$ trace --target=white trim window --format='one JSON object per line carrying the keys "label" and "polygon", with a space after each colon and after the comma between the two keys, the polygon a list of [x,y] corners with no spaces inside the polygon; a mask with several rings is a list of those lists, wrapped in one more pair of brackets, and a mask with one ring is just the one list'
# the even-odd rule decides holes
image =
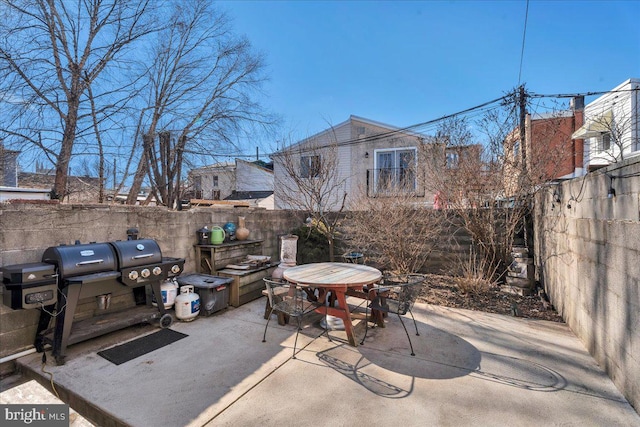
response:
{"label": "white trim window", "polygon": [[375,150],[375,187],[378,193],[392,190],[415,191],[417,186],[416,178],[417,150],[414,146],[409,148],[389,149]]}
{"label": "white trim window", "polygon": [[319,176],[321,168],[321,160],[319,155],[311,155],[307,156],[302,156],[300,159],[300,178],[315,178]]}
{"label": "white trim window", "polygon": [[450,151],[446,153],[446,169],[455,169],[458,167],[459,163],[459,153],[451,151]]}
{"label": "white trim window", "polygon": [[597,148],[596,152],[606,152],[610,150],[611,148],[611,134],[605,132],[600,135],[597,139]]}

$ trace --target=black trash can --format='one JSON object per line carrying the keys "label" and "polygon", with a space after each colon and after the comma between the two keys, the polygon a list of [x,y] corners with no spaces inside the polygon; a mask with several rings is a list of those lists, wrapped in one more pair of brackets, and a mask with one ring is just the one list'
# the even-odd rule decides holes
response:
{"label": "black trash can", "polygon": [[229,300],[229,287],[234,278],[231,278],[201,274],[180,275],[177,279],[179,286],[190,285],[194,286],[195,292],[199,294],[200,300],[200,315],[208,316],[216,312],[227,308]]}

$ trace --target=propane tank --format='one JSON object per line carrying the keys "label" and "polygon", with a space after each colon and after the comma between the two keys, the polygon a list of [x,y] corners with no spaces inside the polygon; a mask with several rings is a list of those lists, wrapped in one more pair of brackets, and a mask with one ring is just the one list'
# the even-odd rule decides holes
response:
{"label": "propane tank", "polygon": [[180,294],[175,299],[175,312],[177,318],[183,321],[192,321],[198,316],[200,309],[200,299],[198,294],[194,293],[194,286],[190,285],[185,285],[180,288]]}
{"label": "propane tank", "polygon": [[[168,279],[162,282],[161,287],[161,295],[165,310],[171,308],[174,304],[175,300],[177,296],[179,286],[173,277],[172,279]],[[152,299],[152,305],[157,308],[157,302],[154,295]]]}

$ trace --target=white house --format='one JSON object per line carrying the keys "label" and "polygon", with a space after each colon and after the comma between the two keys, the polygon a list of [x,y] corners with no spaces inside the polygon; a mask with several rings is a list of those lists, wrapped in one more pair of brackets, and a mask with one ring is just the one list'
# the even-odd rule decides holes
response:
{"label": "white house", "polygon": [[639,125],[640,109],[640,79],[632,77],[584,107],[584,125],[572,134],[572,139],[577,140],[584,139],[584,161],[586,170],[593,170],[640,154],[640,132]]}
{"label": "white house", "polygon": [[235,162],[225,162],[191,170],[188,175],[193,188],[193,192],[196,199],[218,200],[231,200],[248,202],[253,206],[273,209],[273,197],[274,177],[273,170],[261,162],[250,162],[236,158]]}
{"label": "white house", "polygon": [[[312,198],[311,193],[322,194],[323,206],[313,207],[327,211],[339,211],[344,202],[344,209],[358,208],[354,204],[358,197],[383,197],[391,192],[403,191],[411,193],[416,203],[424,206],[433,207],[434,193],[420,178],[424,171],[434,166],[432,149],[436,147],[432,139],[422,134],[352,115],[348,120],[298,142],[273,154],[275,183],[274,192],[276,209],[300,209],[314,203],[309,201],[300,203],[300,200]],[[310,187],[301,191],[295,180],[306,180]],[[439,150],[443,166],[445,161],[443,150]]]}

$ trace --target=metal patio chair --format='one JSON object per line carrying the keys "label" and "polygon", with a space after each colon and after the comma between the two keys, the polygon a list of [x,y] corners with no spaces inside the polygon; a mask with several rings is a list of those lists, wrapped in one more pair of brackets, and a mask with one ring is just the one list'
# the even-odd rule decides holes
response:
{"label": "metal patio chair", "polygon": [[[368,309],[379,312],[396,314],[399,318],[406,335],[409,341],[411,352],[411,357],[415,355],[410,336],[405,325],[402,317],[408,313],[410,314],[413,321],[417,337],[419,333],[415,319],[411,310],[424,285],[425,278],[422,275],[412,274],[402,276],[402,280],[386,278],[381,285],[374,285],[375,296],[368,305],[365,310],[365,317],[367,320],[367,313]],[[365,334],[360,344],[364,344],[368,330],[368,319],[365,323]]]}
{"label": "metal patio chair", "polygon": [[343,258],[345,262],[357,264],[361,264],[366,265],[366,260],[364,255],[362,252],[354,251],[350,251],[343,254],[342,257]]}
{"label": "metal patio chair", "polygon": [[275,280],[267,277],[263,279],[265,284],[271,309],[264,331],[262,342],[266,342],[266,335],[271,316],[274,312],[281,313],[290,318],[295,318],[297,321],[297,327],[293,350],[293,354],[292,358],[296,359],[296,348],[299,331],[301,330],[302,318],[308,314],[313,313],[315,309],[324,305],[317,301],[313,301],[309,300],[308,295],[304,288],[288,282]]}

